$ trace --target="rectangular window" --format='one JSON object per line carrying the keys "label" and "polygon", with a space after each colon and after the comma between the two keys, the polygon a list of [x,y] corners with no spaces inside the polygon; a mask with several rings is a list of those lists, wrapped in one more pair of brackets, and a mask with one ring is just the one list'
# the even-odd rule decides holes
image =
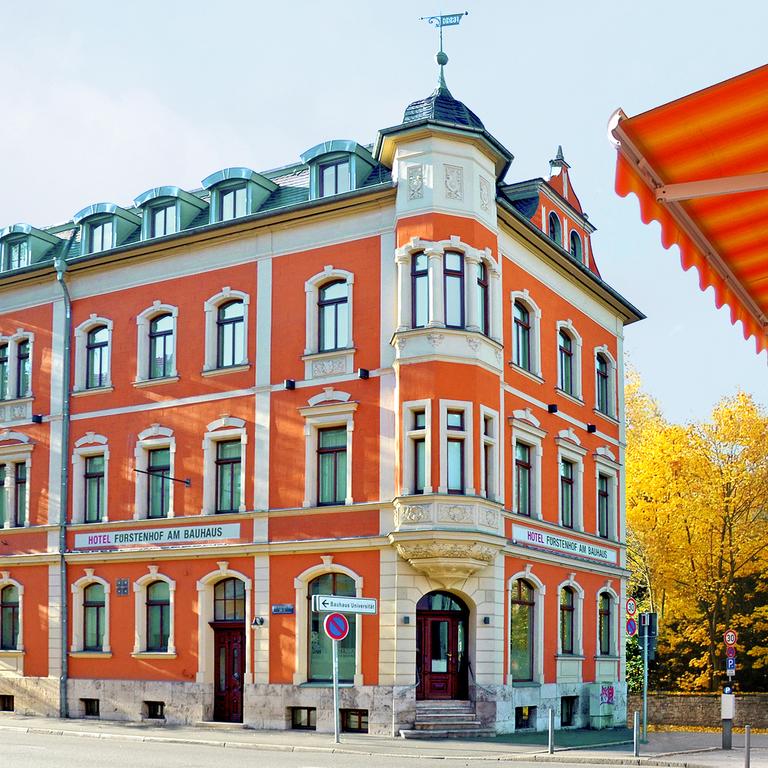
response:
{"label": "rectangular window", "polygon": [[346,497],[347,473],[347,432],[345,427],[322,428],[318,432],[318,505],[343,503]]}
{"label": "rectangular window", "polygon": [[[465,489],[464,482],[464,454],[465,446],[463,437],[449,437],[447,441],[447,471],[448,493],[463,494]],[[450,431],[464,431],[464,411],[448,410],[446,424],[450,436]]]}
{"label": "rectangular window", "polygon": [[159,237],[176,233],[176,204],[173,203],[169,205],[153,208],[150,213],[150,237]]}
{"label": "rectangular window", "polygon": [[174,334],[174,323],[172,314],[161,314],[151,320],[149,334],[149,379],[165,378],[171,376],[173,372]]}
{"label": "rectangular window", "polygon": [[609,534],[610,496],[609,484],[610,478],[603,474],[598,474],[598,535],[604,538],[608,538]]}
{"label": "rectangular window", "polygon": [[291,729],[316,730],[316,708],[312,707],[290,707]]}
{"label": "rectangular window", "polygon": [[147,518],[164,518],[168,516],[170,504],[170,448],[159,448],[148,451],[148,481]]}
{"label": "rectangular window", "polygon": [[417,253],[412,256],[411,267],[412,309],[412,328],[426,327],[428,320],[429,281],[428,272],[428,259],[425,253]]}
{"label": "rectangular window", "polygon": [[4,695],[0,695],[0,711],[5,712],[14,712],[14,696],[12,695],[2,694]]}
{"label": "rectangular window", "polygon": [[27,468],[25,462],[15,464],[15,519],[14,523],[17,527],[26,525],[27,505]]}
{"label": "rectangular window", "polygon": [[567,460],[562,459],[560,463],[560,520],[563,527],[574,528],[574,463]]}
{"label": "rectangular window", "polygon": [[233,440],[229,441],[221,441],[216,444],[216,456],[217,500],[216,513],[239,512],[241,504],[241,476],[242,444],[240,440]]}
{"label": "rectangular window", "polygon": [[604,355],[598,355],[596,361],[596,402],[597,410],[606,415],[610,415],[609,392],[609,367]]}
{"label": "rectangular window", "polygon": [[19,241],[9,243],[6,247],[7,251],[6,262],[6,269],[10,270],[28,266],[30,262],[30,251],[28,241],[24,239]]}
{"label": "rectangular window", "polygon": [[558,351],[559,357],[559,387],[562,391],[572,395],[574,394],[573,381],[573,343],[571,338],[565,331],[560,331],[558,338],[559,340],[559,347]]}
{"label": "rectangular window", "polygon": [[426,443],[424,438],[418,438],[413,441],[414,451],[414,493],[419,494],[424,494],[426,467]]}
{"label": "rectangular window", "polygon": [[531,336],[530,313],[521,301],[515,301],[513,309],[514,329],[514,356],[513,363],[521,368],[531,371],[531,363],[530,346]]}
{"label": "rectangular window", "polygon": [[560,630],[561,654],[574,654],[574,592],[569,588],[563,588],[560,594]]}
{"label": "rectangular window", "polygon": [[332,195],[339,194],[349,191],[351,187],[350,180],[350,166],[347,160],[321,165],[319,169],[320,181],[320,196],[324,197]]}
{"label": "rectangular window", "polygon": [[111,219],[107,219],[91,224],[89,231],[89,252],[93,253],[109,249],[113,247],[113,223]]}
{"label": "rectangular window", "polygon": [[341,709],[340,715],[341,723],[341,729],[343,732],[358,733],[368,733],[368,710],[354,709]]}
{"label": "rectangular window", "polygon": [[528,706],[515,707],[515,730],[521,730],[534,728],[536,724],[536,707]]}
{"label": "rectangular window", "polygon": [[100,522],[104,516],[105,498],[105,460],[103,455],[87,457],[85,463],[84,486],[85,493],[84,504],[84,523]]}
{"label": "rectangular window", "polygon": [[444,257],[444,291],[445,323],[446,327],[464,328],[464,259],[463,254],[454,252],[445,252]]}
{"label": "rectangular window", "polygon": [[30,364],[30,347],[28,339],[18,342],[17,351],[17,378],[16,397],[20,398],[27,396],[30,390],[30,375],[31,371]]}
{"label": "rectangular window", "polygon": [[0,464],[0,528],[4,527],[7,519],[7,495],[5,486],[7,469],[5,464]]}
{"label": "rectangular window", "polygon": [[531,452],[530,446],[520,442],[516,442],[515,447],[515,484],[516,510],[518,514],[530,517],[532,509],[531,497],[532,485],[532,475]]}
{"label": "rectangular window", "polygon": [[165,718],[164,712],[165,702],[159,701],[144,701],[144,715],[146,719],[153,719],[164,720]]}
{"label": "rectangular window", "polygon": [[606,593],[602,593],[599,598],[599,651],[600,655],[610,655],[612,651],[611,624],[611,599],[610,595]]}
{"label": "rectangular window", "polygon": [[82,698],[81,703],[84,717],[99,717],[99,699],[87,698]]}
{"label": "rectangular window", "polygon": [[0,345],[0,400],[8,399],[9,395],[9,349],[8,344]]}
{"label": "rectangular window", "polygon": [[226,221],[246,215],[246,188],[244,185],[236,187],[225,189],[220,192],[220,221]]}

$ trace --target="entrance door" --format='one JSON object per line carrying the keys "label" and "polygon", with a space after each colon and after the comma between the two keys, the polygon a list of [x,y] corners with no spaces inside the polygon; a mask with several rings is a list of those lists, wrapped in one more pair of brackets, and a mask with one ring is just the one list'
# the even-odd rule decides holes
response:
{"label": "entrance door", "polygon": [[214,720],[225,722],[243,722],[243,688],[245,665],[245,632],[242,625],[235,628],[214,627],[214,678],[215,684],[214,707]]}
{"label": "entrance door", "polygon": [[468,611],[461,601],[447,593],[437,592],[422,597],[417,607],[417,665],[418,683],[416,691],[416,699],[462,699],[467,697],[467,625]]}

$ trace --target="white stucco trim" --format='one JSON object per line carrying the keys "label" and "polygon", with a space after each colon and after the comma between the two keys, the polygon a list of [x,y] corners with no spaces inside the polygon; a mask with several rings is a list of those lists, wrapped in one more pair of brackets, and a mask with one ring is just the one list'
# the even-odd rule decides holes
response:
{"label": "white stucco trim", "polygon": [[243,305],[243,347],[241,357],[234,365],[245,365],[249,364],[248,355],[249,311],[250,297],[248,293],[225,286],[216,294],[212,296],[204,302],[205,332],[204,371],[217,370],[218,345],[217,322],[218,310],[222,305],[231,301],[240,300]]}
{"label": "white stucco trim", "polygon": [[16,485],[15,481],[16,465],[25,464],[26,486],[24,513],[24,523],[22,527],[27,527],[31,526],[30,513],[30,495],[32,462],[31,458],[34,445],[30,443],[28,436],[8,430],[0,434],[0,441],[15,440],[19,442],[0,446],[0,465],[5,465],[5,483],[0,488],[0,493],[5,493],[6,511],[5,528],[15,527],[16,513]]}
{"label": "white stucco trim", "polygon": [[85,588],[94,583],[100,583],[104,588],[105,609],[104,616],[104,630],[101,653],[111,653],[110,636],[110,583],[102,578],[94,575],[94,568],[84,568],[85,575],[81,577],[71,584],[72,602],[72,632],[71,653],[84,652],[83,624],[84,620],[84,612],[83,601]]}
{"label": "white stucco trim", "polygon": [[[133,654],[147,651],[146,601],[147,593],[147,587],[154,582],[161,581],[167,583],[169,587],[169,633],[167,654],[172,655],[176,653],[175,642],[175,596],[176,582],[169,577],[159,573],[158,565],[148,565],[148,573],[138,578],[133,585],[135,613]],[[152,651],[152,653],[162,653],[164,652]]]}
{"label": "white stucco trim", "polygon": [[18,606],[18,635],[15,649],[7,649],[18,653],[24,651],[24,585],[18,581],[12,578],[9,571],[0,571],[0,592],[6,587],[13,586],[17,589],[19,605]]}
{"label": "white stucco trim", "polygon": [[137,315],[136,320],[138,333],[137,338],[137,364],[136,381],[141,382],[149,380],[149,333],[151,321],[160,314],[170,314],[172,318],[172,343],[173,353],[172,368],[167,377],[174,377],[178,375],[177,366],[178,332],[178,307],[162,303],[156,299],[152,305]]}
{"label": "white stucco trim", "polygon": [[[134,519],[148,519],[148,480],[149,450],[168,448],[170,452],[170,476],[175,478],[175,462],[176,442],[171,429],[163,427],[155,423],[151,427],[139,433],[134,452],[135,468],[141,471],[135,473],[135,490]],[[174,517],[174,482],[170,480],[168,518]]]}
{"label": "white stucco trim", "polygon": [[335,268],[331,265],[325,265],[322,271],[305,280],[306,314],[305,328],[306,332],[304,354],[309,355],[319,353],[319,313],[318,309],[319,291],[324,285],[335,280],[343,280],[347,285],[348,296],[347,301],[348,315],[347,334],[348,344],[339,350],[354,349],[353,332],[353,292],[355,280],[354,273],[343,269]]}
{"label": "white stucco trim", "polygon": [[101,326],[106,326],[108,336],[106,352],[107,364],[107,380],[100,388],[112,387],[111,369],[112,355],[113,321],[108,318],[99,316],[95,314],[91,314],[88,319],[79,324],[74,330],[75,350],[74,373],[74,383],[73,392],[85,391],[87,387],[86,375],[87,371],[87,345],[88,333],[95,328]]}
{"label": "white stucco trim", "polygon": [[[425,447],[424,494],[429,494],[433,492],[431,451],[432,441],[432,403],[430,399],[407,401],[402,404],[402,433],[404,437],[402,444],[403,453],[401,465],[402,469],[400,495],[407,495],[415,493],[414,483],[415,475],[415,440],[424,439]],[[418,429],[414,428],[414,414],[423,410],[425,415],[425,429]]]}
{"label": "white stucco trim", "polygon": [[[540,684],[544,682],[544,643],[545,605],[546,586],[542,580],[532,573],[532,565],[527,564],[525,569],[514,574],[507,581],[507,597],[511,610],[511,602],[513,586],[518,579],[522,579],[534,586],[534,637],[532,682]],[[506,650],[507,657],[508,683],[513,682],[511,671],[511,647],[508,639]]]}
{"label": "white stucco trim", "polygon": [[85,517],[85,471],[87,458],[95,456],[104,455],[104,508],[100,522],[107,522],[109,518],[108,512],[109,508],[109,450],[106,437],[89,432],[76,441],[74,450],[71,458],[72,466],[72,502],[71,519],[74,524],[84,523]]}
{"label": "white stucco trim", "polygon": [[216,459],[217,443],[232,440],[239,440],[241,444],[240,477],[240,505],[238,511],[243,512],[247,510],[246,496],[247,462],[247,452],[248,436],[244,420],[231,417],[224,417],[208,424],[202,441],[203,457],[203,506],[200,514],[207,515],[215,515],[217,502],[216,495]]}

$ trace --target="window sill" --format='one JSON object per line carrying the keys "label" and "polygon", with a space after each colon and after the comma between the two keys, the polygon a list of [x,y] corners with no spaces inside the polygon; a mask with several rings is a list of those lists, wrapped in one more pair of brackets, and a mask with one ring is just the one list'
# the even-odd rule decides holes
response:
{"label": "window sill", "polygon": [[131,654],[132,657],[138,659],[173,659],[177,658],[177,653],[173,651],[162,652],[146,651],[136,652]]}
{"label": "window sill", "polygon": [[69,654],[70,658],[104,659],[112,658],[112,651],[70,651]]}
{"label": "window sill", "polygon": [[5,399],[0,399],[0,405],[17,405],[29,403],[33,401],[34,397],[31,393],[22,397],[16,397]]}
{"label": "window sill", "polygon": [[593,657],[595,661],[600,661],[617,662],[621,660],[620,656],[609,654],[611,655],[596,655]]}
{"label": "window sill", "polygon": [[558,653],[560,654],[555,654],[555,658],[564,660],[583,661],[587,658],[582,655],[576,654]]}
{"label": "window sill", "polygon": [[29,531],[31,528],[35,527],[28,523],[21,525],[13,525],[7,524],[3,526],[0,526],[0,530],[4,533],[24,531]]}
{"label": "window sill", "polygon": [[584,406],[584,401],[578,396],[567,392],[563,390],[558,387],[555,388],[555,393],[581,406]]}
{"label": "window sill", "polygon": [[603,412],[594,407],[593,412],[596,416],[598,416],[616,426],[620,424],[618,420],[614,415]]}
{"label": "window sill", "polygon": [[331,357],[337,355],[357,352],[356,347],[341,347],[337,349],[305,351],[301,358],[303,361],[310,360],[322,359],[326,357]]}
{"label": "window sill", "polygon": [[[333,689],[333,682],[321,682],[307,681],[299,684],[298,688],[312,688]],[[339,682],[339,688],[354,688],[354,682]]]}
{"label": "window sill", "polygon": [[174,376],[150,379],[138,379],[133,382],[133,386],[139,388],[144,388],[162,384],[177,382],[181,379],[178,375],[174,375]]}
{"label": "window sill", "polygon": [[541,688],[541,683],[534,681],[518,681],[512,680],[511,685],[516,688]]}
{"label": "window sill", "polygon": [[4,649],[0,651],[0,658],[13,658],[24,657],[26,652],[24,650],[16,649]]}
{"label": "window sill", "polygon": [[249,362],[247,362],[241,364],[230,366],[209,369],[205,369],[200,373],[204,377],[210,377],[245,371],[249,370],[251,366]]}
{"label": "window sill", "polygon": [[539,384],[546,383],[543,377],[518,365],[511,361],[508,364],[509,366],[514,372],[524,376]]}
{"label": "window sill", "polygon": [[80,397],[99,394],[110,393],[114,391],[114,387],[110,384],[102,387],[86,388],[77,388],[72,390],[72,397]]}

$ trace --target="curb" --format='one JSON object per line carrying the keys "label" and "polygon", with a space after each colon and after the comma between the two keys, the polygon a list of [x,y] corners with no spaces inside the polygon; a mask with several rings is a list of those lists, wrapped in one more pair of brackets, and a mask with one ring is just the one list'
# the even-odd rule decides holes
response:
{"label": "curb", "polygon": [[[284,745],[268,743],[228,741],[120,733],[85,731],[28,726],[0,725],[0,731],[8,731],[38,735],[68,736],[106,740],[193,745],[221,748],[284,752],[340,754],[394,758],[455,760],[493,762],[528,762],[625,766],[657,766],[661,768],[712,768],[698,763],[681,760],[661,760],[653,757],[607,756],[573,755],[573,749],[587,749],[595,747],[562,748],[560,754],[551,755],[539,752],[527,753],[497,753],[493,755],[429,755],[414,753],[368,751],[334,746]],[[615,741],[609,745],[616,746]]]}

